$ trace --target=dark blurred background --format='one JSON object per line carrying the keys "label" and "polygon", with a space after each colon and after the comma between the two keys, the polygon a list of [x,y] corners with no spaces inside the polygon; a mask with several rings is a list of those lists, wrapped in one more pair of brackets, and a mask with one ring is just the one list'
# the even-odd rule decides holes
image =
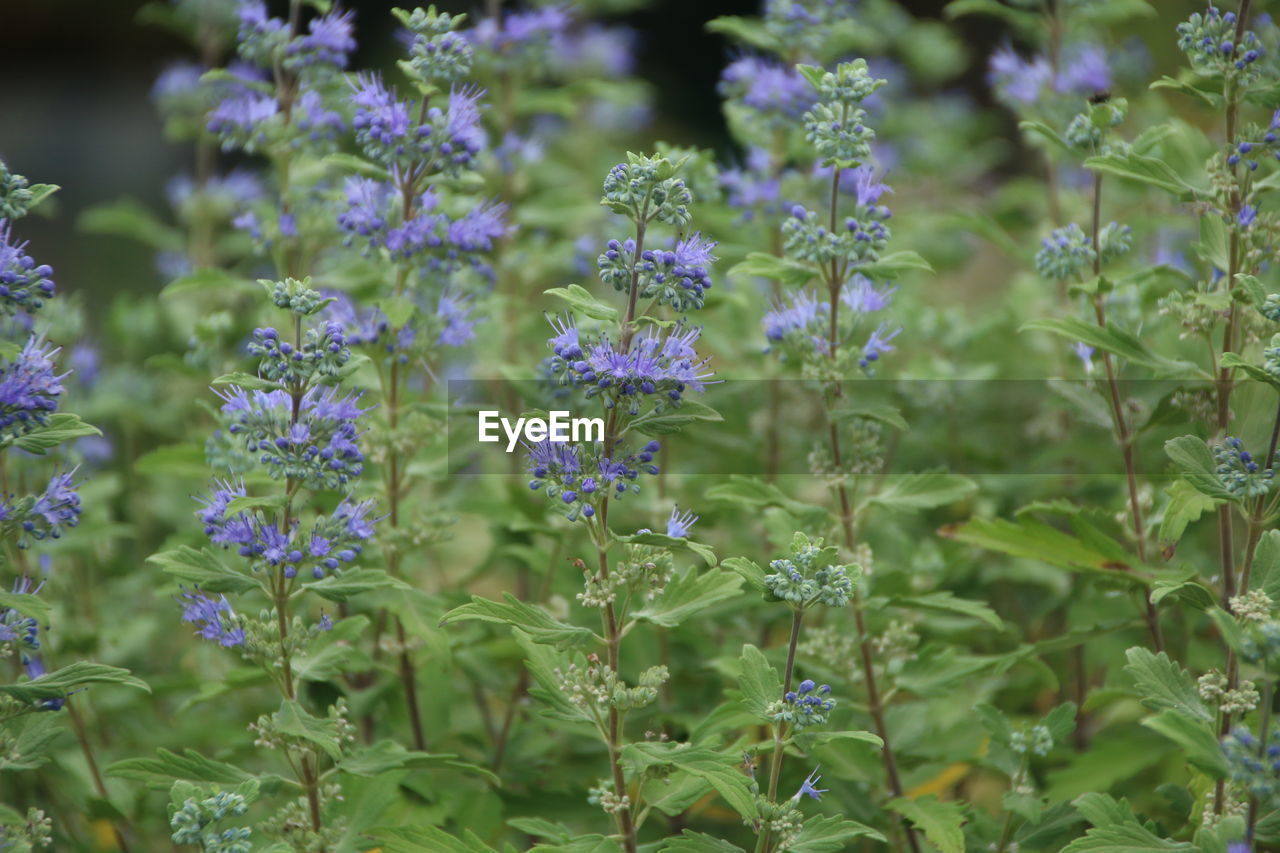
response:
{"label": "dark blurred background", "polygon": [[[5,46],[0,59],[0,156],[33,181],[57,183],[64,187],[52,217],[35,217],[21,228],[39,260],[54,264],[61,293],[80,293],[94,306],[106,305],[108,295],[124,289],[143,294],[159,287],[147,250],[123,240],[76,232],[76,216],[88,206],[128,196],[161,210],[165,183],[190,160],[185,147],[167,142],[148,95],[156,74],[172,61],[191,58],[188,46],[171,32],[136,21],[141,0],[0,0],[0,28]],[[729,146],[714,85],[732,49],[722,37],[706,32],[705,22],[722,14],[758,14],[760,0],[654,0],[644,9],[611,19],[631,25],[638,33],[638,74],[654,85],[654,137],[677,143],[707,146],[726,152]],[[390,9],[406,0],[347,0],[341,5],[356,11],[360,48],[352,63],[356,67],[389,67],[398,48]],[[970,58],[967,70],[948,84],[983,104],[992,103],[985,81],[986,57],[1007,35],[998,21],[973,15],[951,23],[965,43]],[[1159,0],[1162,21],[1148,21],[1154,31],[1171,27],[1190,4],[1181,0]],[[940,18],[947,0],[901,0],[900,5],[917,17]],[[436,3],[448,11],[477,13],[476,2]],[[1009,136],[1017,136],[1009,116]]]}

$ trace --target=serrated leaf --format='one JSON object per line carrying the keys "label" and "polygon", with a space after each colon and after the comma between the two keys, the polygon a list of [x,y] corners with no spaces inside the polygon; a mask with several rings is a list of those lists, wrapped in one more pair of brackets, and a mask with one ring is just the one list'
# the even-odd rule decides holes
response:
{"label": "serrated leaf", "polygon": [[193,584],[208,592],[240,594],[256,588],[259,584],[255,578],[226,566],[209,548],[196,549],[185,545],[176,549],[155,554],[147,558],[147,562],[157,565],[162,571],[182,581]]}
{"label": "serrated leaf", "polygon": [[719,561],[710,546],[685,537],[673,537],[649,531],[623,536],[618,536],[616,541],[640,545],[645,545],[661,547],[674,552],[688,552],[696,555],[702,559],[708,567],[714,567]]}
{"label": "serrated leaf", "polygon": [[685,829],[680,836],[666,839],[659,849],[661,853],[746,853],[742,848],[729,842],[711,836]]}
{"label": "serrated leaf", "polygon": [[670,581],[660,597],[634,613],[634,618],[666,627],[675,627],[688,618],[740,595],[742,578],[735,574],[714,569],[700,574],[695,570],[691,569],[681,574],[677,575]]}
{"label": "serrated leaf", "polygon": [[739,770],[740,757],[725,755],[708,748],[682,743],[647,741],[628,744],[622,748],[621,759],[622,763],[637,772],[656,766],[671,766],[701,779],[713,788],[744,818],[753,819],[757,813],[748,778]]}
{"label": "serrated leaf", "polygon": [[965,498],[976,490],[976,484],[967,478],[958,475],[940,472],[927,472],[901,475],[885,475],[885,485],[867,499],[866,504],[893,510],[920,510],[934,508],[954,503]]}
{"label": "serrated leaf", "polygon": [[285,699],[273,717],[273,726],[278,733],[302,740],[313,745],[335,762],[341,759],[342,751],[338,741],[336,725],[332,719],[313,716],[295,700]]}
{"label": "serrated leaf", "polygon": [[1193,200],[1205,192],[1185,181],[1176,169],[1158,158],[1129,151],[1107,153],[1087,158],[1083,165],[1090,170],[1157,187],[1172,194],[1180,200]]}
{"label": "serrated leaf", "polygon": [[934,795],[914,799],[898,798],[886,803],[889,808],[907,818],[943,853],[965,853],[964,838],[962,827],[965,822],[963,807],[953,802],[942,802]]}
{"label": "serrated leaf", "polygon": [[1180,475],[1198,491],[1211,498],[1226,501],[1237,501],[1236,497],[1227,489],[1216,471],[1216,464],[1210,451],[1202,440],[1192,435],[1185,435],[1165,441],[1164,449]]}
{"label": "serrated leaf", "polygon": [[64,698],[79,689],[94,684],[118,684],[143,690],[150,693],[151,689],[147,683],[132,675],[127,669],[85,661],[78,661],[54,671],[46,673],[36,678],[5,685],[0,683],[0,694],[27,703],[48,699]]}
{"label": "serrated leaf", "polygon": [[556,619],[540,607],[524,603],[509,593],[504,593],[504,601],[500,603],[472,595],[471,603],[459,606],[448,612],[441,620],[441,625],[459,621],[474,620],[507,625],[522,630],[535,642],[550,645],[562,651],[586,645],[591,642],[594,634],[588,629],[568,624]]}
{"label": "serrated leaf", "polygon": [[678,408],[668,407],[659,413],[651,410],[632,420],[627,427],[647,436],[659,436],[677,433],[689,424],[700,421],[707,422],[723,422],[724,418],[717,410],[696,400],[684,399]]}
{"label": "serrated leaf", "polygon": [[1221,499],[1212,497],[1203,493],[1185,479],[1177,479],[1165,490],[1170,498],[1165,508],[1159,531],[1159,542],[1168,545],[1175,544],[1180,540],[1188,525],[1221,503]]}
{"label": "serrated leaf", "polygon": [[216,386],[226,385],[239,387],[248,390],[274,391],[282,387],[279,382],[264,379],[255,375],[242,372],[235,372],[222,375],[212,380],[211,385]]}
{"label": "serrated leaf", "polygon": [[27,452],[42,455],[47,451],[66,442],[85,437],[103,435],[99,429],[82,421],[77,415],[69,413],[55,413],[48,417],[45,424],[37,426],[30,432],[14,439],[13,445]]}
{"label": "serrated leaf", "polygon": [[798,836],[786,846],[789,853],[832,853],[848,849],[848,843],[858,838],[868,838],[885,843],[885,837],[877,831],[859,822],[839,816],[816,815],[805,821]]}
{"label": "serrated leaf", "polygon": [[997,614],[986,605],[976,601],[958,598],[948,591],[938,591],[924,595],[896,597],[892,600],[895,605],[906,607],[915,607],[940,611],[972,617],[985,623],[996,631],[1004,631],[1004,623]]}
{"label": "serrated leaf", "polygon": [[817,273],[810,265],[768,253],[762,252],[753,252],[748,254],[745,260],[737,264],[729,270],[729,276],[733,277],[752,276],[776,281],[789,286],[803,286],[812,280]]}
{"label": "serrated leaf", "polygon": [[1163,357],[1150,351],[1138,337],[1114,324],[1104,327],[1074,318],[1051,318],[1032,321],[1021,327],[1025,331],[1047,331],[1112,353],[1134,364],[1167,374],[1180,374],[1195,370],[1195,364]]}
{"label": "serrated leaf", "polygon": [[1173,710],[1191,719],[1212,723],[1214,716],[1201,699],[1196,685],[1189,674],[1163,652],[1156,654],[1143,647],[1133,647],[1126,652],[1127,664],[1124,668],[1133,678],[1145,706],[1154,710]]}
{"label": "serrated leaf", "polygon": [[618,322],[618,310],[599,300],[584,288],[576,284],[572,284],[567,287],[546,289],[544,293],[562,299],[568,303],[573,311],[594,319],[610,322]]}
{"label": "serrated leaf", "polygon": [[1142,725],[1163,735],[1181,746],[1185,752],[1188,760],[1192,765],[1216,779],[1225,778],[1229,770],[1212,722],[1193,719],[1175,710],[1167,710],[1142,721]]}
{"label": "serrated leaf", "polygon": [[256,777],[235,765],[207,758],[194,750],[188,749],[179,754],[160,748],[155,758],[132,758],[113,763],[105,768],[106,775],[150,784],[161,783],[167,784],[173,780],[214,783],[226,785],[237,785]]}
{"label": "serrated leaf", "polygon": [[393,577],[383,570],[362,568],[345,570],[337,574],[303,584],[304,588],[328,600],[336,602],[346,601],[358,595],[380,589],[392,589],[400,591],[409,591],[414,588],[399,578]]}
{"label": "serrated leaf", "polygon": [[740,658],[740,668],[738,683],[742,696],[743,705],[758,718],[767,719],[765,712],[768,705],[782,697],[783,684],[777,671],[758,648],[747,643],[743,648]]}

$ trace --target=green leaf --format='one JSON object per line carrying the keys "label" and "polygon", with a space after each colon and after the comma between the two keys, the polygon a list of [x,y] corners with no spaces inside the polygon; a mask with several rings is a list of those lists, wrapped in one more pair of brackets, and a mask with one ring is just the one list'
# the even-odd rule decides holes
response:
{"label": "green leaf", "polygon": [[720,16],[709,21],[706,25],[708,31],[724,35],[735,41],[773,53],[781,52],[783,46],[777,37],[772,34],[760,19],[735,16]]}
{"label": "green leaf", "polygon": [[19,593],[0,590],[0,609],[12,610],[43,624],[48,620],[51,609],[50,603],[33,593]]}
{"label": "green leaf", "polygon": [[365,834],[379,843],[381,853],[423,853],[427,851],[434,853],[496,853],[493,848],[485,844],[469,830],[464,830],[460,837],[435,827],[424,825],[380,827],[368,830]]}
{"label": "green leaf", "polygon": [[1165,508],[1159,531],[1159,539],[1161,543],[1168,545],[1176,544],[1181,538],[1187,526],[1221,503],[1221,499],[1205,495],[1188,481],[1184,479],[1177,479],[1165,490],[1169,497],[1169,501]]}
{"label": "green leaf", "polygon": [[336,725],[333,720],[312,715],[295,700],[285,699],[272,719],[276,732],[307,742],[316,747],[336,762],[342,758],[342,752],[338,740]]}
{"label": "green leaf", "polygon": [[1024,325],[1021,330],[1047,331],[1075,341],[1081,341],[1090,346],[1110,352],[1132,363],[1163,373],[1185,373],[1196,368],[1191,363],[1163,357],[1151,352],[1139,338],[1111,323],[1105,327],[1074,318],[1051,318],[1033,321]]}
{"label": "green leaf", "polygon": [[182,581],[194,584],[207,592],[240,594],[258,587],[258,581],[252,577],[227,566],[208,548],[197,549],[184,545],[176,549],[156,554],[147,558],[147,562],[157,565],[164,572]]}
{"label": "green leaf", "polygon": [[192,272],[178,278],[166,285],[161,292],[162,297],[173,297],[189,293],[212,294],[222,293],[243,294],[255,294],[260,292],[259,286],[254,282],[221,268],[204,268]]}
{"label": "green leaf", "polygon": [[26,205],[28,213],[33,210],[43,202],[51,197],[53,194],[61,189],[57,184],[30,184],[27,189],[30,194],[30,198]]}
{"label": "green leaf", "polygon": [[896,279],[904,273],[915,270],[933,273],[933,268],[924,258],[914,251],[898,251],[887,254],[872,262],[861,263],[856,265],[856,271],[868,277],[886,279]]}
{"label": "green leaf", "polygon": [[1029,9],[1021,9],[1006,5],[998,0],[953,0],[944,8],[944,15],[949,19],[975,14],[988,15],[1002,20],[1026,34],[1035,34],[1041,32],[1043,24],[1041,15]]}
{"label": "green leaf", "polygon": [[892,602],[898,606],[913,607],[942,611],[971,617],[980,620],[997,631],[1004,631],[1004,623],[997,614],[986,605],[976,601],[958,598],[948,591],[938,591],[923,595],[892,598]]}
{"label": "green leaf", "polygon": [[713,567],[719,562],[712,548],[689,538],[681,537],[673,537],[651,531],[616,537],[617,541],[640,545],[645,545],[661,547],[674,552],[688,552],[696,555],[702,559],[708,567]]}
{"label": "green leaf", "polygon": [[816,276],[816,272],[810,265],[768,253],[762,252],[753,252],[748,254],[745,260],[737,264],[729,270],[728,275],[735,278],[749,276],[778,281],[786,285],[799,287],[806,284]]}
{"label": "green leaf", "polygon": [[544,291],[545,294],[555,296],[568,302],[572,309],[576,312],[591,318],[608,322],[618,322],[618,313],[616,309],[599,300],[584,288],[576,284],[572,284],[565,288],[552,288]]}
{"label": "green leaf", "polygon": [[79,228],[90,233],[126,237],[158,251],[183,252],[185,240],[182,232],[164,223],[150,210],[134,200],[124,199],[116,202],[95,206],[81,214],[77,223]]}
{"label": "green leaf", "polygon": [[330,601],[339,602],[346,601],[358,595],[378,589],[391,589],[403,592],[413,590],[410,585],[380,569],[363,569],[349,569],[316,581],[309,582],[302,585],[306,589]]}
{"label": "green leaf", "polygon": [[1236,501],[1237,497],[1228,491],[1216,471],[1216,464],[1210,451],[1203,441],[1195,436],[1185,435],[1166,441],[1164,448],[1180,475],[1200,493],[1214,499],[1226,501]]}
{"label": "green leaf", "polygon": [[1187,759],[1192,765],[1216,779],[1225,778],[1228,772],[1226,761],[1212,722],[1189,718],[1178,711],[1167,710],[1142,721],[1142,725],[1163,735],[1181,746],[1186,753]]}
{"label": "green leaf", "polygon": [[1139,822],[1126,801],[1118,801],[1100,792],[1081,795],[1074,803],[1078,811],[1095,826],[1083,837],[1078,838],[1064,848],[1062,853],[1144,853],[1148,851],[1162,851],[1175,850],[1196,851],[1196,846],[1183,842],[1174,842],[1157,836]]}
{"label": "green leaf", "polygon": [[867,499],[867,504],[893,510],[923,510],[949,505],[965,498],[976,490],[976,483],[962,476],[940,472],[928,472],[899,475],[887,475],[883,478],[886,485]]}
{"label": "green leaf", "polygon": [[64,698],[77,689],[92,684],[119,684],[151,692],[149,685],[131,674],[127,669],[84,661],[78,661],[33,679],[6,685],[0,684],[0,694],[27,703],[48,699]]}
{"label": "green leaf", "polygon": [[42,455],[47,451],[65,442],[84,437],[102,435],[101,431],[95,427],[83,422],[77,415],[69,413],[56,413],[49,416],[45,424],[38,426],[32,431],[15,439],[13,445],[27,452]]}
{"label": "green leaf", "polygon": [[776,486],[755,478],[731,474],[728,480],[709,487],[705,493],[706,498],[714,502],[727,503],[755,510],[776,506],[791,514],[798,520],[820,524],[828,520],[829,512],[825,507],[804,503],[790,498]]}
{"label": "green leaf", "polygon": [[832,413],[833,420],[841,421],[855,419],[865,419],[877,422],[901,431],[906,431],[909,426],[897,408],[889,404],[866,401],[852,401],[844,404],[837,410]]}
{"label": "green leaf", "polygon": [[1154,710],[1173,710],[1190,719],[1212,723],[1214,716],[1200,698],[1197,686],[1188,673],[1165,653],[1154,654],[1146,648],[1134,647],[1126,652],[1127,664],[1124,668],[1133,678],[1145,706]]}
{"label": "green leaf", "polygon": [[753,645],[744,645],[740,660],[740,668],[738,683],[742,696],[742,702],[746,709],[761,719],[767,719],[765,712],[768,705],[782,697],[783,683],[777,671],[758,648]]}
{"label": "green leaf", "polygon": [[1150,84],[1149,89],[1169,89],[1200,100],[1215,110],[1221,110],[1224,105],[1221,82],[1220,78],[1211,82],[1208,78],[1192,74],[1186,80],[1164,76],[1160,79]]}
{"label": "green leaf", "polygon": [[834,853],[848,849],[848,843],[858,838],[868,838],[882,842],[886,841],[885,837],[877,831],[861,823],[839,816],[815,815],[805,821],[799,834],[786,848],[791,853]]}
{"label": "green leaf", "polygon": [[1262,535],[1256,549],[1250,583],[1251,589],[1261,589],[1274,601],[1280,601],[1280,530],[1269,530]]}
{"label": "green leaf", "polygon": [[1250,379],[1264,383],[1280,391],[1280,378],[1261,367],[1232,352],[1226,352],[1221,355],[1219,362],[1220,367],[1241,369]]}
{"label": "green leaf", "polygon": [[390,173],[382,166],[374,163],[356,155],[345,153],[333,153],[324,157],[323,162],[344,171],[370,178],[386,183],[391,183]]}
{"label": "green leaf", "polygon": [[668,583],[661,597],[634,613],[634,618],[666,627],[675,627],[690,617],[724,602],[738,597],[741,593],[742,578],[731,572],[712,570],[700,574],[693,568],[681,574],[677,575]]}
{"label": "green leaf", "polygon": [[1075,154],[1074,150],[1051,126],[1044,122],[1035,120],[1024,120],[1019,123],[1019,128],[1029,134],[1037,135],[1048,141],[1062,152],[1071,155]]}
{"label": "green leaf", "polygon": [[750,820],[757,816],[755,801],[748,778],[739,769],[740,757],[721,754],[711,749],[683,743],[643,741],[625,745],[622,749],[620,761],[634,772],[641,772],[654,766],[670,766],[701,779],[713,788],[743,817]]}
{"label": "green leaf", "polygon": [[965,821],[963,807],[956,803],[939,801],[934,794],[915,799],[899,798],[887,803],[888,807],[904,816],[923,832],[928,840],[939,848],[942,853],[965,853],[964,838],[962,827]]}
{"label": "green leaf", "polygon": [[1151,590],[1150,597],[1152,604],[1159,605],[1169,599],[1186,603],[1198,610],[1206,610],[1216,604],[1217,600],[1213,592],[1197,579],[1180,581],[1157,581]]}
{"label": "green leaf", "polygon": [[648,436],[660,436],[679,432],[686,426],[695,422],[723,422],[723,416],[713,408],[696,400],[684,399],[678,408],[666,407],[660,413],[650,410],[631,421],[627,428]]}
{"label": "green leaf", "polygon": [[1147,585],[1150,581],[1128,570],[1128,563],[1117,562],[1116,555],[1099,543],[1078,538],[1033,518],[1024,517],[1017,520],[975,518],[952,530],[949,535],[961,542],[1018,557],[1038,560],[1067,570],[1095,572],[1136,585]]}
{"label": "green leaf", "polygon": [[149,784],[163,783],[167,785],[173,780],[214,783],[226,785],[236,785],[256,777],[244,770],[231,764],[206,758],[194,750],[186,749],[180,755],[165,749],[158,749],[156,758],[132,758],[113,763],[105,768],[106,775]]}
{"label": "green leaf", "polygon": [[1131,150],[1123,153],[1113,152],[1087,158],[1083,164],[1087,169],[1142,183],[1165,190],[1181,200],[1190,201],[1205,194],[1201,190],[1185,181],[1176,169],[1158,158],[1137,153]]}
{"label": "green leaf", "polygon": [[725,560],[720,564],[725,568],[737,573],[754,589],[761,592],[765,590],[764,579],[767,573],[756,563],[744,557],[734,557]]}
{"label": "green leaf", "polygon": [[228,385],[250,390],[257,390],[268,391],[277,390],[282,387],[280,383],[275,381],[264,379],[255,375],[242,372],[234,372],[222,375],[212,380],[211,385],[216,386]]}
{"label": "green leaf", "polygon": [[723,840],[711,836],[685,829],[680,836],[666,839],[659,849],[660,853],[746,853],[742,848]]}
{"label": "green leaf", "polygon": [[487,769],[461,760],[455,754],[436,754],[409,750],[392,740],[383,740],[371,746],[363,747],[344,755],[337,765],[342,772],[372,778],[386,772],[405,770],[415,770],[446,767],[464,770],[484,776],[489,783],[501,787],[501,780]]}
{"label": "green leaf", "polygon": [[282,511],[288,502],[288,497],[283,494],[264,496],[243,496],[237,497],[228,502],[224,510],[224,516],[229,517],[245,513],[264,511],[271,513]]}
{"label": "green leaf", "polygon": [[507,625],[523,630],[534,642],[550,645],[562,650],[584,646],[591,642],[593,635],[590,630],[562,622],[553,617],[540,607],[522,602],[510,593],[504,593],[504,603],[499,603],[473,595],[470,603],[462,605],[448,612],[441,621],[441,626],[455,621],[476,620]]}

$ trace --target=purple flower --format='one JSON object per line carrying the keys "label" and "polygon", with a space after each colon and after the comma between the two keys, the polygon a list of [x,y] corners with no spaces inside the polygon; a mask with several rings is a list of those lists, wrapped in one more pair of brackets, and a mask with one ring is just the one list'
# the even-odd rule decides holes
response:
{"label": "purple flower", "polygon": [[1061,94],[1074,94],[1085,95],[1108,90],[1112,84],[1110,70],[1108,66],[1106,51],[1096,44],[1079,43],[1068,47],[1064,54],[1061,64],[1061,69],[1054,82],[1054,89]]}
{"label": "purple flower", "polygon": [[1054,75],[1048,60],[1040,56],[1028,61],[1016,53],[1008,44],[991,54],[988,79],[1000,94],[1015,101],[1026,104],[1032,104],[1039,100],[1042,91]]}
{"label": "purple flower", "polygon": [[239,625],[237,617],[225,596],[212,598],[197,590],[192,593],[183,589],[178,600],[183,606],[182,622],[198,625],[197,635],[205,639],[215,641],[225,648],[243,645],[246,638],[244,629]]}
{"label": "purple flower", "polygon": [[205,69],[194,62],[178,62],[166,67],[156,79],[151,90],[152,99],[161,104],[194,95],[200,90],[201,78]]}
{"label": "purple flower", "polygon": [[1237,215],[1237,222],[1241,228],[1247,228],[1254,224],[1257,217],[1258,211],[1256,206],[1245,204],[1240,209]]}
{"label": "purple flower", "polygon": [[75,470],[53,474],[43,493],[39,495],[21,523],[23,537],[19,544],[24,545],[28,537],[37,540],[60,538],[65,529],[77,526],[81,512],[81,503],[77,490],[78,485],[73,480]]}
{"label": "purple flower", "polygon": [[825,323],[824,316],[830,313],[829,303],[820,302],[814,294],[806,290],[801,290],[776,303],[771,311],[766,314],[763,322],[767,339],[774,342],[781,342],[793,333],[801,333],[807,336],[818,334]]}
{"label": "purple flower", "polygon": [[863,347],[862,356],[858,364],[865,369],[882,355],[891,352],[895,349],[890,343],[901,331],[901,327],[888,332],[887,324],[881,323],[872,333]]}
{"label": "purple flower", "polygon": [[843,286],[841,293],[841,301],[853,311],[861,313],[869,313],[881,311],[890,305],[891,299],[897,288],[878,288],[870,279],[859,273],[855,273],[851,279]]}
{"label": "purple flower", "polygon": [[557,6],[549,6],[539,9],[509,13],[504,16],[484,18],[464,34],[475,46],[486,50],[489,55],[499,57],[518,55],[524,50],[544,48],[555,38],[567,30],[571,22],[567,9]]}
{"label": "purple flower", "polygon": [[719,89],[723,96],[736,100],[758,113],[780,119],[792,119],[800,117],[816,100],[814,89],[802,75],[792,67],[759,57],[747,55],[729,64],[722,73]]}
{"label": "purple flower", "polygon": [[14,361],[0,369],[0,435],[22,435],[47,422],[47,415],[57,409],[59,397],[63,391],[61,381],[67,374],[55,374],[54,358],[60,350],[48,347],[43,339],[32,336]]}
{"label": "purple flower", "polygon": [[508,228],[504,220],[507,209],[504,204],[481,204],[468,211],[464,216],[449,223],[447,233],[449,242],[462,252],[487,252],[492,250],[494,242],[507,234]]}
{"label": "purple flower", "polygon": [[469,299],[454,296],[447,291],[441,293],[437,303],[435,315],[444,323],[437,340],[439,344],[452,347],[463,346],[474,338],[474,326],[476,321],[471,318],[471,307]]}
{"label": "purple flower", "polygon": [[210,112],[207,124],[208,131],[223,137],[223,148],[239,145],[251,147],[266,140],[267,124],[279,113],[279,106],[274,97],[250,91],[245,91],[227,96]]}
{"label": "purple flower", "polygon": [[51,278],[53,271],[49,265],[38,265],[26,251],[27,243],[13,241],[11,225],[7,220],[0,220],[0,314],[12,316],[20,310],[31,314],[43,307],[44,300],[53,296],[55,287]]}
{"label": "purple flower", "polygon": [[691,512],[680,513],[678,506],[674,506],[667,522],[666,535],[675,538],[687,538],[693,526],[700,518]]}
{"label": "purple flower", "polygon": [[340,13],[336,11],[311,20],[308,26],[309,34],[295,39],[289,44],[287,52],[296,67],[304,67],[319,63],[345,68],[350,54],[356,47],[353,31],[353,16],[351,12]]}
{"label": "purple flower", "polygon": [[871,207],[877,204],[882,195],[893,192],[891,188],[877,179],[874,168],[869,165],[862,165],[853,169],[843,171],[841,177],[842,190],[846,181],[852,184],[852,190],[857,200],[858,205],[864,207]]}
{"label": "purple flower", "polygon": [[797,802],[804,796],[808,796],[814,800],[819,800],[822,794],[827,793],[830,789],[819,789],[815,786],[820,783],[821,776],[819,775],[817,767],[806,779],[792,799]]}

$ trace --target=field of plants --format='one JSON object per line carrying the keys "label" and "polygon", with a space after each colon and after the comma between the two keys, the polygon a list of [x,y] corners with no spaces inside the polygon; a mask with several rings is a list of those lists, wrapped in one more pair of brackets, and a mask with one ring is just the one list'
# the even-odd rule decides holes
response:
{"label": "field of plants", "polygon": [[[1263,0],[1208,5],[1180,0],[765,0],[761,8],[637,0],[455,4],[425,8],[318,0],[159,0],[99,5],[172,55],[149,91],[157,138],[184,166],[106,199],[128,153],[86,130],[52,132],[54,66],[8,76],[0,150],[0,851],[255,853],[834,853],[840,851],[1215,853],[1280,850],[1280,487],[1280,29]],[[98,145],[92,161],[36,155],[79,137]],[[18,52],[23,3],[0,9],[0,30]]]}

